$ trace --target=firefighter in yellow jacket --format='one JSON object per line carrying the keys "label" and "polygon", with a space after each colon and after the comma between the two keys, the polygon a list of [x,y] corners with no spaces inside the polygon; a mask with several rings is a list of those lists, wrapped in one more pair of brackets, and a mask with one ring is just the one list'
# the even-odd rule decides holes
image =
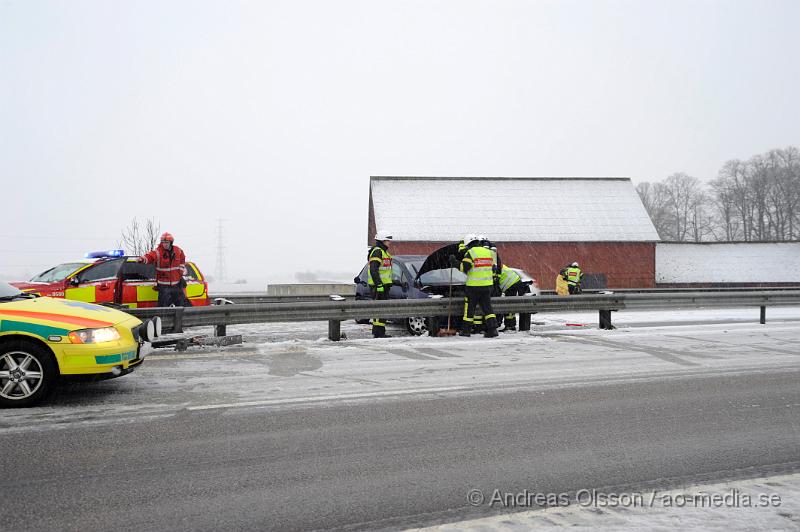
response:
{"label": "firefighter in yellow jacket", "polygon": [[[375,236],[375,244],[370,250],[368,256],[368,283],[372,291],[372,296],[374,300],[389,300],[389,292],[392,285],[392,255],[387,251],[392,238],[390,233],[383,231],[378,231]],[[386,323],[384,318],[372,318],[372,333],[374,338],[387,338],[391,336],[386,335],[385,327]]]}
{"label": "firefighter in yellow jacket", "polygon": [[476,306],[480,306],[485,322],[485,337],[498,337],[497,326],[497,321],[491,305],[491,299],[494,288],[494,258],[491,250],[483,246],[475,235],[469,234],[464,239],[466,250],[460,265],[460,269],[467,274],[466,287],[467,307],[463,318],[462,329],[459,333],[460,336],[470,336],[472,328]]}
{"label": "firefighter in yellow jacket", "polygon": [[578,262],[574,262],[561,270],[560,275],[565,279],[568,289],[570,295],[575,294],[579,294],[582,290],[581,283],[583,276],[583,274],[579,266]]}
{"label": "firefighter in yellow jacket", "polygon": [[[514,270],[503,264],[500,271],[499,280],[499,285],[501,293],[505,296],[520,296],[530,293],[530,286],[524,282],[519,274]],[[517,323],[516,317],[516,313],[507,313],[504,319],[504,327],[500,332],[515,331]]]}

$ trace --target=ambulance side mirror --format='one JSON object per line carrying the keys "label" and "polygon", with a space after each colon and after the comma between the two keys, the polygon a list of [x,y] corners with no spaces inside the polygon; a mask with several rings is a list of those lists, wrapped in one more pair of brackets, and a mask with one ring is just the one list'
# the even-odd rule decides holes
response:
{"label": "ambulance side mirror", "polygon": [[69,281],[69,285],[74,286],[78,286],[80,282],[78,278],[76,277],[72,277]]}

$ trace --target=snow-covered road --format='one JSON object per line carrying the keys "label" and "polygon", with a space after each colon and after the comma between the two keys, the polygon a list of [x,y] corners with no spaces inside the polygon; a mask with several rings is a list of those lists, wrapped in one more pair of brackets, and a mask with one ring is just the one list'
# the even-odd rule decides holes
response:
{"label": "snow-covered road", "polygon": [[[231,327],[230,332],[245,335],[245,345],[152,353],[141,369],[118,380],[67,386],[45,406],[4,412],[0,421],[0,466],[13,497],[7,498],[6,520],[11,529],[139,530],[316,529],[330,527],[394,529],[454,522],[449,528],[525,529],[547,523],[649,528],[658,525],[705,524],[702,513],[615,509],[606,515],[573,507],[500,518],[496,515],[520,509],[476,504],[470,497],[476,491],[570,493],[585,489],[665,493],[678,487],[797,472],[800,401],[800,308],[771,310],[767,325],[757,324],[757,310],[619,313],[616,331],[597,330],[593,314],[539,316],[532,332],[505,334],[496,339],[403,337],[370,340],[368,326],[345,323],[348,341],[328,342],[325,323]],[[748,514],[751,523],[779,526],[790,521],[775,508]],[[794,483],[779,485],[787,512],[796,506]],[[728,529],[737,512],[713,511],[714,523]],[[49,501],[31,516],[29,500]]]}
{"label": "snow-covered road", "polygon": [[156,349],[137,372],[122,378],[98,383],[68,385],[48,404],[31,410],[3,412],[2,430],[11,431],[53,428],[69,423],[97,424],[172,415],[179,411],[238,408],[289,408],[307,403],[364,402],[432,394],[441,395],[488,393],[502,389],[543,389],[591,384],[754,372],[774,372],[800,367],[800,307],[770,309],[767,325],[757,324],[757,309],[724,309],[659,312],[626,312],[615,315],[616,331],[597,330],[595,313],[535,316],[531,333],[504,333],[497,339],[411,337],[397,326],[392,331],[394,338],[373,341],[369,336],[369,326],[349,322],[342,325],[348,339],[339,343],[326,340],[326,323],[318,322],[303,324],[270,324],[229,327],[229,334],[244,334],[245,345],[222,348],[194,348],[182,353]]}

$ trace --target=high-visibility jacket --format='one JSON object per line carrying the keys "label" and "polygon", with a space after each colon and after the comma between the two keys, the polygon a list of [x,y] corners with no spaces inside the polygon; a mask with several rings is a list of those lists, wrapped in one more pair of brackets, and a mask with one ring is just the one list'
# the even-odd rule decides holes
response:
{"label": "high-visibility jacket", "polygon": [[480,246],[476,246],[468,249],[462,262],[461,271],[465,271],[464,264],[466,263],[472,266],[467,271],[467,277],[466,286],[491,286],[494,284],[493,277],[493,272],[494,260],[491,250],[485,248]]}
{"label": "high-visibility jacket", "polygon": [[570,285],[576,285],[581,282],[582,274],[581,269],[577,267],[568,267],[565,271],[566,282]]}
{"label": "high-visibility jacket", "polygon": [[501,292],[505,293],[508,289],[516,283],[521,281],[521,277],[517,272],[503,264],[501,272],[499,276],[499,281]]}
{"label": "high-visibility jacket", "polygon": [[173,245],[171,250],[167,250],[163,245],[159,245],[156,249],[149,252],[142,256],[145,263],[155,263],[156,269],[156,281],[157,285],[171,286],[178,285],[186,272],[185,261],[185,255],[180,247]]}
{"label": "high-visibility jacket", "polygon": [[[391,285],[392,283],[392,257],[390,253],[379,246],[371,248],[369,255],[369,263],[375,262],[379,262],[379,282],[376,282],[371,273],[371,268],[368,268],[368,285],[373,286],[382,284]],[[381,253],[376,253],[377,251]]]}

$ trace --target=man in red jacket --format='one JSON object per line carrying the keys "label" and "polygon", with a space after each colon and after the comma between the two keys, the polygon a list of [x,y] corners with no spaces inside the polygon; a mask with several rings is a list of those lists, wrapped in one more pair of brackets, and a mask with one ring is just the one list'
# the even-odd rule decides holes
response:
{"label": "man in red jacket", "polygon": [[181,306],[192,306],[184,292],[185,282],[182,276],[186,274],[185,255],[182,249],[174,245],[174,238],[170,233],[166,232],[161,235],[159,247],[147,253],[138,259],[139,262],[148,263],[154,263],[156,267],[156,289],[158,293],[158,307]]}

